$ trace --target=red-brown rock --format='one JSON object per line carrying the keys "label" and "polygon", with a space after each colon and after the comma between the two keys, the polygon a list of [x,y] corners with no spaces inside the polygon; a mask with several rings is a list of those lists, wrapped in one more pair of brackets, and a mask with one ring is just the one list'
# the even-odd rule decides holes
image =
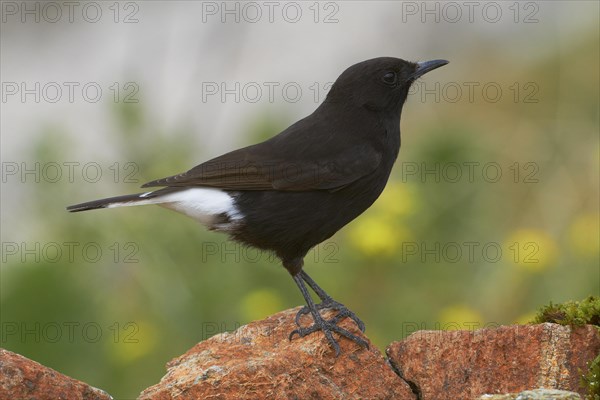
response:
{"label": "red-brown rock", "polygon": [[470,331],[419,331],[400,342],[394,342],[386,350],[391,363],[403,378],[410,382],[420,393],[422,400],[463,399],[473,399],[483,394],[512,393],[539,387],[574,391],[584,395],[584,390],[579,385],[580,374],[587,370],[586,363],[594,359],[600,351],[600,335],[594,326],[573,327],[547,323],[536,325],[520,325]]}
{"label": "red-brown rock", "polygon": [[109,400],[113,398],[102,391],[67,376],[61,374],[54,370],[22,356],[0,348],[0,399],[24,399],[47,400]]}
{"label": "red-brown rock", "polygon": [[[390,399],[416,399],[408,385],[394,373],[378,350],[373,347],[365,349],[346,339],[340,339],[341,355],[337,358],[322,333],[318,332],[303,338],[288,339],[289,333],[295,328],[294,317],[299,309],[292,309],[274,315],[264,320],[251,323],[233,332],[220,334],[198,344],[183,355],[167,363],[168,372],[158,384],[145,390],[139,397],[144,400],[189,399]],[[339,324],[354,333],[360,334],[352,322],[347,319]],[[312,319],[306,315],[302,322],[308,324]],[[324,316],[330,318],[335,314],[325,311]]]}

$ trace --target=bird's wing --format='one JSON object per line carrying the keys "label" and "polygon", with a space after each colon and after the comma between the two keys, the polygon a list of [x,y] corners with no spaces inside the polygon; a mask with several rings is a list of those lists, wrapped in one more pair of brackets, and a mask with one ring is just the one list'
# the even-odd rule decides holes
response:
{"label": "bird's wing", "polygon": [[349,141],[341,146],[337,144],[333,149],[327,137],[322,137],[322,141],[302,140],[296,135],[279,135],[264,142],[227,153],[203,163],[183,173],[146,183],[142,187],[168,186],[172,187],[185,186],[203,186],[231,190],[276,190],[281,191],[338,190],[375,170],[381,161],[381,154],[369,146]]}

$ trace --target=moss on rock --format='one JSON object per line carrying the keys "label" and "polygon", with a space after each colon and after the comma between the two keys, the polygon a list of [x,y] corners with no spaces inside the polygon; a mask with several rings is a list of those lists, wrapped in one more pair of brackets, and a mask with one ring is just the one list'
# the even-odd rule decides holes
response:
{"label": "moss on rock", "polygon": [[[600,330],[600,297],[591,296],[581,301],[569,301],[562,304],[550,304],[541,308],[532,323],[540,323],[549,322],[564,325],[572,325],[579,326],[587,324],[594,325]],[[600,400],[600,354],[589,364],[588,371],[582,374],[581,381],[581,385],[587,389],[588,393],[585,399],[592,400]]]}
{"label": "moss on rock", "polygon": [[587,324],[594,325],[600,327],[600,297],[591,296],[581,301],[570,301],[560,304],[550,304],[541,308],[532,323],[542,323],[546,322],[557,323],[563,325],[574,325],[579,326]]}

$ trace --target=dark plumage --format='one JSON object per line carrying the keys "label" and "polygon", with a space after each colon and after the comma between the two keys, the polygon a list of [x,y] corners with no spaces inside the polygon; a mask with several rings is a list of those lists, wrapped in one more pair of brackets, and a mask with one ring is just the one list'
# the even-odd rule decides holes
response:
{"label": "dark plumage", "polygon": [[[230,152],[199,165],[184,173],[146,183],[143,187],[165,187],[151,192],[99,200],[68,207],[68,211],[81,211],[98,208],[145,204],[158,204],[189,215],[215,230],[227,232],[233,239],[254,247],[274,252],[293,277],[308,304],[296,316],[311,312],[315,323],[310,328],[299,328],[291,333],[303,336],[321,329],[338,354],[339,347],[331,332],[336,332],[362,345],[367,345],[361,338],[337,326],[342,317],[351,317],[363,331],[365,325],[346,307],[330,298],[302,269],[304,256],[310,249],[328,238],[367,209],[383,191],[400,148],[400,115],[411,84],[424,73],[446,64],[445,59],[416,64],[395,58],[383,57],[365,61],[354,65],[343,72],[333,85],[326,99],[313,113],[267,141]],[[324,320],[318,311],[326,306],[338,310],[338,314],[333,320]],[[314,305],[305,284],[315,291],[323,303]]]}

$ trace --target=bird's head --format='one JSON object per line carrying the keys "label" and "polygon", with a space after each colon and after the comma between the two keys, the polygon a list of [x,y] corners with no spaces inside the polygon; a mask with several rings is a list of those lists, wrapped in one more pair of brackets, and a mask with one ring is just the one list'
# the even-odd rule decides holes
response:
{"label": "bird's head", "polygon": [[400,112],[401,108],[407,97],[409,88],[414,81],[426,73],[447,64],[447,60],[435,60],[415,63],[392,57],[380,57],[358,63],[348,68],[338,77],[327,96],[326,102],[348,104],[354,107],[362,107],[375,112]]}

